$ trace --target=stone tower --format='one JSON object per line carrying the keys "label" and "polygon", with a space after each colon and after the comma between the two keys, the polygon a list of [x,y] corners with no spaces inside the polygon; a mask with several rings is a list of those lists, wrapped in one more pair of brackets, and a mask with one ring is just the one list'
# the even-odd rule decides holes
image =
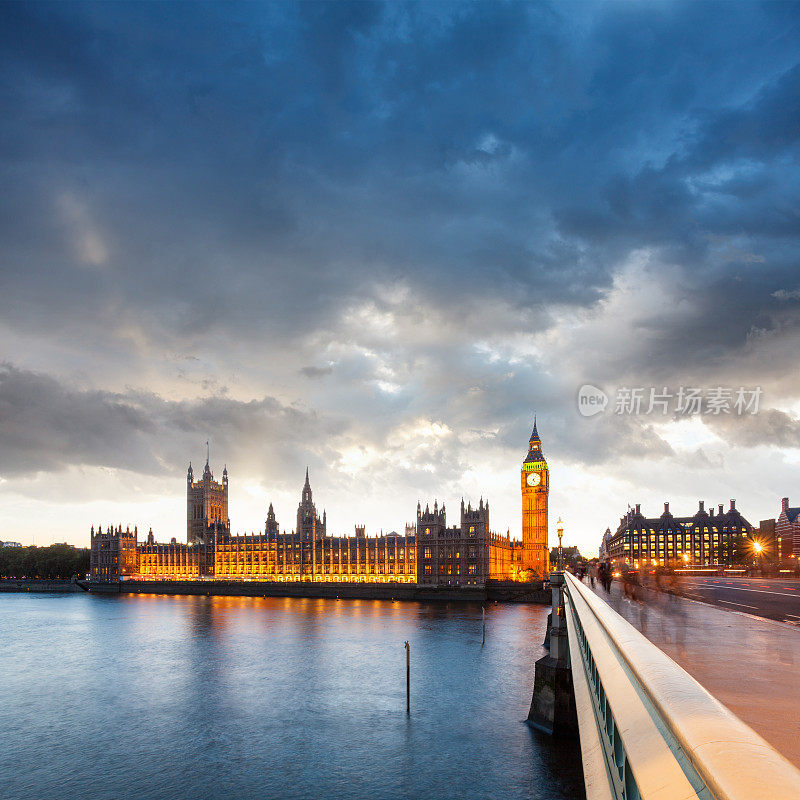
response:
{"label": "stone tower", "polygon": [[270,501],[265,526],[265,533],[268,535],[277,535],[279,532],[279,528],[272,503]]}
{"label": "stone tower", "polygon": [[314,502],[307,468],[305,482],[297,512],[297,522],[296,531],[302,541],[313,541],[326,536],[326,514],[324,510],[322,520],[317,514]]}
{"label": "stone tower", "polygon": [[523,552],[521,566],[523,570],[533,570],[537,575],[542,576],[549,572],[548,527],[549,470],[541,448],[541,442],[535,421],[529,444],[529,451],[523,463],[521,471],[522,521]]}
{"label": "stone tower", "polygon": [[224,526],[229,526],[228,503],[228,476],[226,466],[224,469],[221,483],[214,481],[207,454],[207,459],[201,480],[195,482],[191,462],[187,474],[187,543],[192,544],[197,544],[204,540],[207,526],[218,523]]}

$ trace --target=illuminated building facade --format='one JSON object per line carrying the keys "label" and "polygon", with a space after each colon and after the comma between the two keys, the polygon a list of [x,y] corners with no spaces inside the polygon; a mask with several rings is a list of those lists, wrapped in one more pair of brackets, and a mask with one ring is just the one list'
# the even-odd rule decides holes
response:
{"label": "illuminated building facade", "polygon": [[[328,536],[326,515],[318,516],[307,473],[298,509],[296,530],[280,533],[273,507],[270,503],[263,533],[232,535],[229,525],[212,521],[191,543],[157,543],[151,530],[143,543],[137,543],[137,532],[110,529],[104,534],[92,532],[92,579],[102,580],[126,578],[188,580],[207,578],[238,580],[418,583],[425,586],[482,587],[489,578],[508,579],[518,570],[522,551],[521,545],[489,531],[489,503],[481,501],[476,509],[462,503],[460,527],[447,528],[444,506],[423,511],[418,503],[417,525],[406,525],[403,535],[394,532],[369,538],[363,526],[356,526],[354,536]],[[418,564],[418,542],[422,543],[422,561]]]}
{"label": "illuminated building facade", "polygon": [[217,519],[227,508],[228,472],[223,473],[224,505],[220,503],[202,529],[195,522],[192,504],[198,500],[198,491],[209,485],[211,473],[207,463],[203,481],[194,483],[190,476],[187,489],[192,542],[157,543],[151,530],[145,542],[138,544],[137,533],[110,528],[106,534],[96,534],[92,527],[91,576],[98,580],[117,580],[124,578],[187,580],[206,578],[287,581],[416,582],[416,527],[407,525],[403,536],[394,532],[373,537],[366,536],[364,526],[356,526],[354,536],[328,536],[326,514],[318,516],[307,472],[297,512],[297,526],[291,533],[281,532],[271,503],[269,507],[263,533],[235,535],[231,533],[229,523]]}
{"label": "illuminated building facade", "polygon": [[531,571],[539,577],[549,573],[548,521],[549,469],[541,448],[541,442],[535,420],[529,443],[529,450],[521,468],[522,520],[522,569]]}
{"label": "illuminated building facade", "polygon": [[280,581],[355,582],[387,582],[416,583],[416,550],[414,533],[402,535],[393,533],[370,537],[358,533],[354,536],[320,536],[314,539],[304,539],[298,532],[233,535],[226,529],[221,529],[216,542],[214,576],[220,579],[250,579]]}
{"label": "illuminated building facade", "polygon": [[228,474],[225,468],[221,483],[215,482],[207,459],[202,479],[195,483],[191,464],[187,474],[187,542],[157,543],[151,529],[145,541],[139,544],[137,532],[123,534],[120,528],[92,534],[92,577],[101,581],[128,578],[186,580],[213,578],[236,580],[417,583],[422,586],[481,587],[490,579],[503,580],[542,576],[548,569],[547,534],[547,499],[550,478],[535,425],[528,455],[523,466],[523,542],[491,532],[488,501],[481,499],[477,507],[461,502],[459,526],[447,527],[445,507],[434,500],[433,511],[418,504],[415,524],[406,525],[403,535],[393,532],[369,538],[363,526],[356,526],[354,536],[328,536],[326,512],[318,515],[307,471],[297,510],[294,531],[281,532],[271,503],[262,533],[232,535],[228,515]]}
{"label": "illuminated building facade", "polygon": [[731,500],[729,510],[725,512],[721,503],[717,512],[704,510],[704,502],[700,501],[697,513],[691,517],[674,517],[669,510],[669,503],[664,503],[664,511],[659,518],[644,518],[638,504],[621,517],[619,527],[606,543],[607,554],[612,563],[619,566],[625,564],[637,568],[656,565],[676,567],[721,567],[741,564],[752,556],[751,525],[735,508],[735,500]]}
{"label": "illuminated building facade", "polygon": [[195,579],[201,576],[200,557],[204,548],[194,544],[180,543],[174,538],[168,543],[156,543],[151,528],[145,542],[137,545],[138,565],[134,574],[150,577],[164,577],[168,576],[175,579]]}

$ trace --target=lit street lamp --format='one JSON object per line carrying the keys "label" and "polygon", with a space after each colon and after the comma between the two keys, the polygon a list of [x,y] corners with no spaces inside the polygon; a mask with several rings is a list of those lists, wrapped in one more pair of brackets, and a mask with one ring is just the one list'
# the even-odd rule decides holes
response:
{"label": "lit street lamp", "polygon": [[757,540],[752,540],[752,548],[754,556],[753,563],[753,567],[758,567],[761,563],[761,557],[765,550],[765,548],[763,544]]}
{"label": "lit street lamp", "polygon": [[558,547],[557,567],[557,571],[563,572],[564,568],[562,545],[563,529],[563,524],[560,516],[557,522],[557,533],[559,542]]}

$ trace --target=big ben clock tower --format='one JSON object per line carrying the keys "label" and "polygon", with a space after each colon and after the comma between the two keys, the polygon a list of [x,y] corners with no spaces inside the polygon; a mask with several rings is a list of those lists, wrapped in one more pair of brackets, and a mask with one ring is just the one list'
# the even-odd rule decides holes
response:
{"label": "big ben clock tower", "polygon": [[521,472],[522,514],[522,529],[523,547],[522,568],[534,570],[538,575],[543,576],[549,571],[548,528],[548,510],[549,472],[546,461],[541,450],[541,442],[535,422],[529,442],[529,451],[523,463]]}

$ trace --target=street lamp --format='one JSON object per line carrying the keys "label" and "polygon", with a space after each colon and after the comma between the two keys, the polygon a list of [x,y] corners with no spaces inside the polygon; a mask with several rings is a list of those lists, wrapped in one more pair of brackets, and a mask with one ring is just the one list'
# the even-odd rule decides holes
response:
{"label": "street lamp", "polygon": [[561,518],[559,517],[557,524],[557,533],[559,542],[558,546],[557,567],[557,571],[563,572],[564,568],[562,547],[563,525]]}
{"label": "street lamp", "polygon": [[764,552],[765,548],[763,544],[757,540],[753,540],[751,546],[754,554],[753,565],[755,567],[759,567],[761,560],[762,553]]}

